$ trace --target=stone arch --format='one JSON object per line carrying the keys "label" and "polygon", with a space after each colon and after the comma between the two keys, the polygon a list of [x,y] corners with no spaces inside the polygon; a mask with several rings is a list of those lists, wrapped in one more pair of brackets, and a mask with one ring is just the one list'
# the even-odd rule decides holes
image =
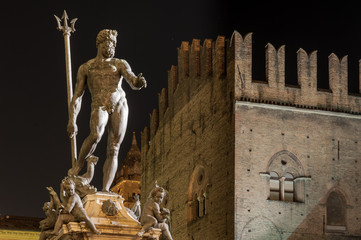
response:
{"label": "stone arch", "polygon": [[338,187],[332,187],[326,194],[326,202],[329,196],[332,192],[336,192],[341,197],[345,204],[345,208],[348,204],[349,205],[348,197],[346,196],[348,196],[344,190]]}
{"label": "stone arch", "polygon": [[240,240],[250,239],[259,240],[281,240],[282,238],[280,231],[278,229],[272,221],[262,216],[257,216],[249,221],[245,226],[242,231],[241,235]]}
{"label": "stone arch", "polygon": [[[294,176],[294,177],[305,176],[305,172],[301,162],[300,161],[296,156],[296,155],[291,152],[287,150],[283,150],[276,153],[272,156],[268,162],[266,172],[275,171],[279,174],[281,174],[285,172],[288,172]],[[281,167],[274,168],[275,165],[281,166],[285,166],[283,168]]]}

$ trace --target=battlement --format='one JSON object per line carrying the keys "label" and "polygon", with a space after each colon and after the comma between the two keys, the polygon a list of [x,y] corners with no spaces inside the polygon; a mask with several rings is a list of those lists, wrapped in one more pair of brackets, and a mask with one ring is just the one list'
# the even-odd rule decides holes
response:
{"label": "battlement", "polygon": [[230,63],[230,59],[226,59],[227,51],[226,46],[230,42],[220,35],[214,42],[210,39],[205,39],[202,45],[199,39],[193,39],[192,43],[183,41],[178,49],[178,66],[172,65],[168,73],[168,88],[163,88],[158,95],[158,109],[154,109],[150,115],[150,126],[145,128],[142,134],[142,148],[148,149],[148,143],[154,136],[159,126],[162,126],[164,122],[170,119],[181,109],[182,109],[199,90],[205,84],[222,79],[225,79],[227,75],[227,67]]}
{"label": "battlement", "polygon": [[[218,36],[216,40],[205,39],[202,45],[199,39],[194,39],[191,44],[184,41],[178,49],[178,66],[172,65],[168,73],[168,88],[163,88],[158,95],[159,109],[154,109],[150,116],[150,126],[145,128],[142,134],[142,148],[149,148],[148,143],[155,135],[158,128],[171,119],[207,84],[212,84],[221,91],[225,91],[224,98],[230,91],[233,100],[242,101],[249,101],[262,103],[283,105],[314,109],[345,112],[355,114],[361,114],[361,94],[348,94],[348,59],[346,55],[340,59],[333,53],[329,55],[328,61],[329,73],[329,90],[321,90],[317,88],[317,51],[308,53],[301,48],[297,51],[297,76],[298,86],[290,86],[285,83],[285,45],[277,49],[269,42],[265,48],[265,81],[255,81],[252,77],[252,32],[244,36],[235,31],[229,40],[222,36]],[[359,93],[361,90],[361,80],[360,82]],[[361,68],[361,61],[358,66]]]}
{"label": "battlement", "polygon": [[252,80],[252,39],[250,33],[243,38],[238,32],[234,32],[231,40],[235,58],[235,100],[241,100],[259,102],[308,108],[344,112],[355,114],[360,114],[361,110],[360,105],[361,95],[355,94],[348,94],[348,59],[346,55],[340,59],[333,53],[328,56],[329,82],[329,90],[322,90],[317,88],[317,51],[314,51],[309,54],[301,48],[297,51],[297,76],[298,86],[288,86],[285,82],[285,47],[284,45],[277,49],[269,42],[266,46],[265,59],[266,71],[265,82],[261,82]]}

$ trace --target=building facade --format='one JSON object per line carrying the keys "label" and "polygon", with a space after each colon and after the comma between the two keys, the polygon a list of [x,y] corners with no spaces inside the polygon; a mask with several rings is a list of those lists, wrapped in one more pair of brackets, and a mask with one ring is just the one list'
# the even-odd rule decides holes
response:
{"label": "building facade", "polygon": [[235,31],[230,40],[220,36],[214,41],[206,39],[201,46],[199,39],[191,43],[183,42],[178,50],[178,66],[172,66],[168,74],[168,89],[163,89],[159,95],[159,108],[152,111],[150,124],[142,133],[141,153],[142,163],[141,187],[143,194],[148,194],[156,181],[170,193],[163,205],[171,210],[171,231],[175,239],[356,239],[361,237],[360,225],[361,207],[359,195],[361,140],[358,133],[361,129],[361,98],[356,94],[348,95],[347,56],[340,59],[334,54],[329,55],[329,90],[317,89],[317,52],[307,53],[301,48],[297,53],[297,66],[298,86],[285,85],[285,46],[275,49],[270,43],[266,47],[266,81],[252,80],[252,33],[243,37]]}
{"label": "building facade", "polygon": [[40,236],[39,222],[43,219],[39,218],[30,217],[16,216],[11,216],[7,215],[0,218],[0,240],[38,240]]}

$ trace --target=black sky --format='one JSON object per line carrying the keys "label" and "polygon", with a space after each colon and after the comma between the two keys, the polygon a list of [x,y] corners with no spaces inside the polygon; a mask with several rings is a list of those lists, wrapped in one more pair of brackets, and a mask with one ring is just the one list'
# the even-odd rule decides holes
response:
{"label": "black sky", "polygon": [[[43,217],[42,204],[49,199],[45,186],[52,186],[58,190],[60,181],[71,166],[69,141],[66,133],[67,115],[67,104],[63,34],[56,30],[55,13],[60,18],[65,8],[70,18],[79,18],[75,26],[77,31],[71,36],[71,44],[73,80],[79,65],[96,55],[95,38],[98,32],[105,28],[116,29],[119,35],[115,57],[126,59],[136,74],[142,72],[148,82],[148,88],[133,92],[125,82],[122,87],[126,90],[130,113],[126,137],[122,145],[119,161],[123,159],[130,146],[133,130],[137,133],[138,146],[140,144],[140,132],[149,122],[149,114],[157,105],[158,93],[167,86],[167,72],[172,65],[177,65],[177,49],[183,40],[191,42],[193,38],[203,40],[207,38],[215,39],[219,34],[230,38],[235,29],[243,35],[253,31],[254,79],[264,80],[264,48],[269,41],[277,48],[286,44],[286,83],[296,84],[296,51],[301,47],[308,53],[318,49],[318,87],[327,88],[327,66],[328,56],[333,52],[340,58],[348,54],[349,63],[349,92],[358,92],[358,61],[361,57],[361,22],[357,5],[346,3],[333,4],[328,1],[320,2],[288,1],[289,4],[273,1],[267,4],[258,1],[231,1],[219,0],[149,1],[112,1],[89,0],[87,1],[13,1],[2,7],[0,12],[1,30],[1,70],[0,119],[1,123],[0,208],[0,215],[9,215]],[[79,134],[77,138],[79,146],[88,133],[89,103],[89,93],[84,97],[82,110],[78,118]],[[93,182],[97,188],[101,188],[101,183],[105,138],[103,138],[96,152],[100,159]]]}

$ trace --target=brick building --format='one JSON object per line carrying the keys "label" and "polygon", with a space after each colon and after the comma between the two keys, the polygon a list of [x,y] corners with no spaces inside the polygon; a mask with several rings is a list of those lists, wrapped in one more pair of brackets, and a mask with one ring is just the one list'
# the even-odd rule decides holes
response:
{"label": "brick building", "polygon": [[40,235],[39,223],[43,218],[28,217],[18,216],[11,216],[8,215],[4,216],[0,216],[0,240],[38,240]]}
{"label": "brick building", "polygon": [[142,133],[141,151],[142,167],[141,185],[143,196],[148,194],[156,181],[168,191],[169,195],[163,204],[171,210],[171,231],[175,239],[351,239],[361,238],[360,170],[361,140],[359,133],[361,129],[361,98],[356,94],[348,94],[347,57],[340,59],[334,54],[329,55],[329,90],[317,89],[317,52],[307,53],[301,48],[297,53],[297,66],[298,86],[285,85],[285,46],[275,49],[270,43],[266,47],[266,81],[252,80],[252,34],[247,34],[244,38],[236,31],[229,39],[220,36],[214,41],[207,39],[202,44],[197,39],[191,43],[183,42],[178,50],[178,66],[172,66],[168,74],[168,89],[163,89],[159,95],[159,108],[153,110],[149,127],[145,127]]}

